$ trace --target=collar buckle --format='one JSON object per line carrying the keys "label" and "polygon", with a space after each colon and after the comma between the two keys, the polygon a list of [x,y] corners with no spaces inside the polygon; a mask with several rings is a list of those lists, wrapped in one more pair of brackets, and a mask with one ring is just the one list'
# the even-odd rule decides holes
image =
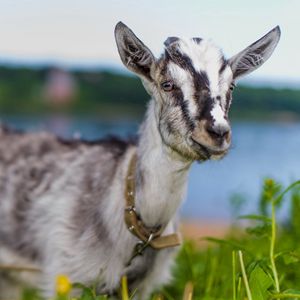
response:
{"label": "collar buckle", "polygon": [[143,254],[145,250],[150,244],[153,239],[154,236],[152,232],[145,243],[144,241],[141,241],[141,240],[137,242],[134,248],[134,251],[127,265],[129,266],[134,258],[138,256],[144,255]]}
{"label": "collar buckle", "polygon": [[125,212],[130,212],[128,213],[132,212],[136,212],[136,209],[134,205],[130,205],[125,207]]}

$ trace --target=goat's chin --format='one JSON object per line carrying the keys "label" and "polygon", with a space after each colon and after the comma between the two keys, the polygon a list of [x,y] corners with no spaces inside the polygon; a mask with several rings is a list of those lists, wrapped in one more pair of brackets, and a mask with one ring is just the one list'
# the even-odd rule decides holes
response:
{"label": "goat's chin", "polygon": [[215,148],[213,145],[212,147],[204,145],[201,143],[194,141],[196,140],[191,139],[190,142],[190,144],[191,150],[195,152],[197,156],[197,158],[196,160],[200,162],[208,160],[219,160],[223,158],[227,153],[229,148],[223,149],[225,148],[219,148],[221,149]]}
{"label": "goat's chin", "polygon": [[227,151],[221,154],[215,155],[214,154],[210,156],[210,159],[213,160],[220,160],[224,158],[227,154]]}
{"label": "goat's chin", "polygon": [[229,151],[220,152],[218,153],[209,151],[206,147],[198,146],[197,148],[191,147],[188,145],[182,144],[179,148],[178,144],[174,145],[169,145],[169,150],[170,148],[174,156],[180,156],[183,160],[192,162],[194,161],[203,162],[209,160],[219,160],[223,158],[227,153]]}
{"label": "goat's chin", "polygon": [[199,153],[196,155],[195,156],[193,160],[199,162],[199,163],[204,162],[210,160],[220,160],[224,158],[225,155],[226,157],[227,152],[223,154],[214,155],[216,154],[210,154],[206,155],[208,154]]}
{"label": "goat's chin", "polygon": [[194,151],[194,155],[193,160],[200,162],[203,162],[209,160],[219,160],[223,159],[226,155],[228,151],[227,150],[223,152],[217,153],[213,153],[208,150],[205,148],[201,149],[197,149],[197,151]]}
{"label": "goat's chin", "polygon": [[199,159],[204,160],[205,160],[204,156],[199,157],[199,154],[188,147],[186,146],[181,145],[181,147],[178,147],[178,145],[169,145],[169,149],[171,149],[171,152],[173,156],[178,158],[179,157],[183,160],[189,162],[198,161]]}
{"label": "goat's chin", "polygon": [[192,162],[196,161],[201,162],[203,162],[210,159],[210,155],[208,155],[208,153],[196,151],[195,150],[188,147],[171,147],[172,150],[175,155],[179,155],[183,160]]}

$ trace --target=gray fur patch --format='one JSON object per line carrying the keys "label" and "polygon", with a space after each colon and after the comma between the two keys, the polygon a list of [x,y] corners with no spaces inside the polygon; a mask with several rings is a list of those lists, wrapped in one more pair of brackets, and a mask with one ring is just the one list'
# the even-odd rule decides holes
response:
{"label": "gray fur patch", "polygon": [[[108,238],[108,233],[103,223],[99,207],[100,195],[104,196],[117,167],[118,161],[126,151],[128,144],[122,140],[113,139],[91,143],[81,141],[63,141],[48,133],[23,134],[2,127],[0,138],[0,242],[24,256],[34,260],[42,260],[42,255],[34,242],[37,228],[34,224],[42,221],[43,216],[38,216],[37,210],[39,199],[48,193],[52,193],[52,188],[65,174],[66,167],[70,167],[85,154],[86,160],[82,162],[81,184],[80,193],[74,207],[73,218],[74,222],[73,229],[75,239],[82,235],[87,228],[92,228],[96,240],[101,241]],[[110,153],[109,158],[104,154]],[[71,185],[72,178],[68,179]],[[104,171],[99,175],[99,170]],[[79,176],[75,172],[73,176]],[[40,215],[46,213],[41,211]],[[103,160],[103,155],[107,157]]]}

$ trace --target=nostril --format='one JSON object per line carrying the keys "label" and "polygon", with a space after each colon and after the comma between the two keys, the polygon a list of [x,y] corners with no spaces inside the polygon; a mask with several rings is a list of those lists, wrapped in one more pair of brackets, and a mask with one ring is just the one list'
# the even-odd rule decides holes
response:
{"label": "nostril", "polygon": [[207,127],[206,129],[209,134],[214,138],[225,138],[229,133],[230,129],[228,127],[222,126],[219,126],[215,127]]}

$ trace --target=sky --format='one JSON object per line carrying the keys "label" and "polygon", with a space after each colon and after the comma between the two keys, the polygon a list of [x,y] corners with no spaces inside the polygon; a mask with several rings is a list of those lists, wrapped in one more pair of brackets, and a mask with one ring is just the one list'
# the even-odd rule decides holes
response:
{"label": "sky", "polygon": [[280,25],[282,33],[281,40],[273,55],[251,78],[255,79],[293,81],[300,84],[300,37],[299,33],[300,25],[300,0],[253,0],[249,1],[235,0],[188,0],[184,1],[174,0],[80,0],[0,0],[0,58],[34,62],[47,61],[54,61],[66,64],[80,64],[89,66],[108,65],[123,68],[117,52],[113,34],[115,24],[121,20],[131,28],[136,34],[157,56],[162,52],[164,40],[169,36],[210,38],[221,47],[228,58],[258,39],[274,27]]}

